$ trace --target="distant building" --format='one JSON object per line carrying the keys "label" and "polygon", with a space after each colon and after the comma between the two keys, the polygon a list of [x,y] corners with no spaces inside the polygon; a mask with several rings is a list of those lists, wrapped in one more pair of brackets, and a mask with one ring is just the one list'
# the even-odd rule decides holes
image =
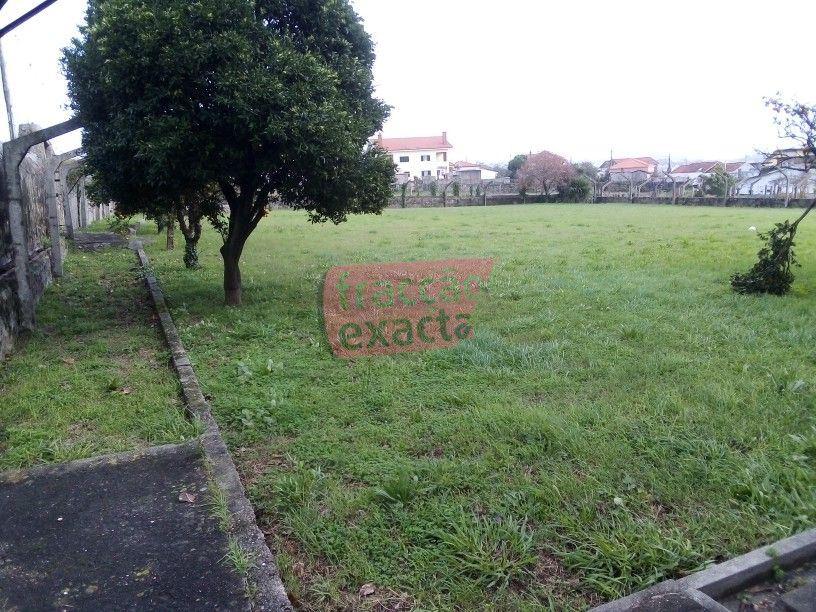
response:
{"label": "distant building", "polygon": [[784,195],[792,197],[806,197],[816,194],[816,170],[812,169],[813,162],[805,151],[794,149],[785,149],[775,151],[762,162],[748,165],[753,168],[753,173],[744,175],[738,185],[740,195]]}
{"label": "distant building", "polygon": [[494,180],[498,177],[498,172],[482,164],[466,161],[460,161],[452,164],[452,177],[457,179],[461,182],[467,184],[477,183],[483,181]]}
{"label": "distant building", "polygon": [[443,132],[441,136],[395,138],[384,138],[380,134],[375,143],[390,153],[397,168],[397,183],[415,178],[428,179],[434,178],[439,179],[449,178],[450,170],[449,160],[453,147],[447,139],[447,133]]}
{"label": "distant building", "polygon": [[658,172],[659,168],[659,163],[653,157],[639,157],[635,158],[625,158],[611,159],[604,162],[599,169],[598,178],[604,181],[609,181],[615,184],[623,184],[640,183],[648,180]]}
{"label": "distant building", "polygon": [[658,163],[653,157],[640,157],[636,158],[627,158],[611,159],[604,162],[599,169],[599,177],[618,175],[624,175],[637,173],[649,176],[653,175],[658,169]]}
{"label": "distant building", "polygon": [[715,172],[718,167],[725,170],[738,184],[750,177],[757,175],[758,171],[754,164],[747,162],[702,161],[680,165],[670,171],[671,176],[680,182],[686,182],[693,186],[700,186],[705,178],[711,176]]}

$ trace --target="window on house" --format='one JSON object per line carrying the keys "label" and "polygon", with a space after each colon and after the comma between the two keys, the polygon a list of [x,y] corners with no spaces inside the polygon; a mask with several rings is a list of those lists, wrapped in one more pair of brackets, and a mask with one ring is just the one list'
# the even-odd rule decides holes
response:
{"label": "window on house", "polygon": [[436,152],[436,157],[437,161],[440,161],[447,162],[447,152],[438,152],[437,154]]}
{"label": "window on house", "polygon": [[401,163],[405,163],[409,162],[409,156],[400,156],[399,160]]}
{"label": "window on house", "polygon": [[423,162],[427,162],[431,161],[431,156],[429,155],[421,155],[421,161]]}
{"label": "window on house", "polygon": [[421,171],[421,176],[424,177],[430,177],[432,173],[431,172],[430,170],[426,171]]}

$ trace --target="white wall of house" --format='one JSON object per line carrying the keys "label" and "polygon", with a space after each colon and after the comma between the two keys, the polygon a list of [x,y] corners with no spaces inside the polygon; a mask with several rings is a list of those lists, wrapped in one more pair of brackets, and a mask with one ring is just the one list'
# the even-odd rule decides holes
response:
{"label": "white wall of house", "polygon": [[451,149],[437,149],[431,150],[393,151],[392,157],[397,167],[397,174],[409,173],[411,177],[430,178],[447,178],[449,171],[449,163],[451,159]]}
{"label": "white wall of house", "polygon": [[739,195],[778,195],[786,193],[786,189],[791,195],[796,190],[800,196],[806,196],[816,194],[816,172],[811,171],[807,179],[802,171],[787,170],[784,172],[776,171],[761,175],[754,180],[748,179],[740,185]]}
{"label": "white wall of house", "polygon": [[459,166],[454,173],[455,177],[462,182],[469,183],[476,183],[482,181],[494,180],[498,177],[498,172],[476,166]]}

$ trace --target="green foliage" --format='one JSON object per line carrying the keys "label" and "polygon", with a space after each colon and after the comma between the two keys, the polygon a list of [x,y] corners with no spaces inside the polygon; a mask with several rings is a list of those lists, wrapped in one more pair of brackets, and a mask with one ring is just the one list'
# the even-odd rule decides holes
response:
{"label": "green foliage", "polygon": [[382,486],[374,489],[372,494],[375,499],[385,504],[389,504],[406,505],[420,495],[429,491],[430,489],[426,487],[422,487],[419,482],[419,477],[402,470],[394,477],[385,482]]}
{"label": "green foliage", "polygon": [[704,178],[702,187],[705,194],[720,197],[726,197],[731,189],[737,182],[722,166],[718,165],[712,173]]}
{"label": "green foliage", "polygon": [[460,193],[461,189],[460,185],[458,182],[454,182],[452,186],[452,195],[457,198],[460,197]]}
{"label": "green foliage", "polygon": [[8,360],[0,364],[0,471],[46,463],[59,462],[183,441],[196,435],[196,427],[187,420],[178,397],[178,383],[172,370],[166,366],[168,359],[166,348],[148,322],[152,313],[146,302],[144,283],[133,276],[134,257],[129,250],[111,250],[87,254],[70,249],[65,264],[65,275],[48,288],[38,308],[38,328],[26,343],[19,343]]}
{"label": "green foliage", "polygon": [[400,204],[401,208],[406,208],[406,197],[409,184],[407,181],[400,186],[401,195]]}
{"label": "green foliage", "polygon": [[766,244],[758,253],[758,260],[747,273],[736,273],[732,275],[731,282],[733,289],[739,293],[745,294],[766,293],[774,295],[783,295],[789,292],[795,277],[792,272],[791,268],[798,265],[794,251],[796,230],[797,226],[787,221],[781,223],[777,223],[771,231],[758,235]]}
{"label": "green foliage", "polygon": [[518,581],[530,577],[537,558],[533,541],[530,531],[525,523],[518,523],[502,518],[496,519],[484,517],[473,519],[463,517],[448,528],[438,533],[440,541],[441,553],[457,571],[470,578],[479,587],[487,590],[507,588],[511,582]]}
{"label": "green foliage", "polygon": [[517,155],[508,163],[507,168],[508,173],[511,179],[515,179],[519,170],[524,164],[527,159],[527,155],[521,154]]}
{"label": "green foliage", "polygon": [[429,187],[430,194],[432,197],[436,197],[438,192],[438,186],[437,182],[434,180],[430,182]]}
{"label": "green foliage", "polygon": [[240,299],[239,259],[247,239],[265,213],[272,193],[291,207],[307,211],[312,221],[343,222],[349,213],[378,213],[388,204],[395,167],[388,153],[368,145],[368,138],[383,126],[389,107],[373,96],[373,46],[349,0],[90,0],[86,24],[63,56],[72,107],[84,125],[83,144],[96,201],[115,201],[122,212],[170,213],[181,199],[218,184],[231,212],[223,251],[229,299]]}
{"label": "green foliage", "polygon": [[578,175],[585,177],[589,179],[596,179],[600,170],[593,164],[591,162],[585,161],[586,162],[573,163],[573,167]]}
{"label": "green foliage", "polygon": [[[304,227],[298,213],[277,210],[264,219],[253,238],[267,256],[246,262],[248,305],[236,315],[212,300],[220,238],[210,230],[201,239],[202,271],[190,274],[157,244],[147,246],[206,393],[211,394],[214,414],[231,445],[260,520],[276,548],[290,553],[279,558],[288,591],[297,593],[305,609],[355,608],[348,598],[368,582],[409,595],[413,608],[427,610],[579,610],[666,578],[683,576],[710,560],[730,557],[816,525],[816,436],[814,432],[816,267],[804,266],[797,274],[797,299],[744,298],[720,286],[738,261],[750,262],[757,238],[743,228],[784,221],[790,210],[614,205],[595,207],[568,204],[395,210],[378,217],[357,217],[340,226]],[[331,356],[314,302],[330,266],[367,262],[442,259],[486,255],[496,258],[493,276],[475,311],[475,338],[454,349],[347,361]],[[816,235],[799,231],[796,251],[803,263],[816,255]],[[397,503],[374,494],[386,488]],[[268,374],[268,360],[285,365]]]}
{"label": "green foliage", "polygon": [[561,201],[568,202],[582,202],[586,201],[591,190],[591,185],[588,179],[579,175],[571,178],[559,191]]}
{"label": "green foliage", "polygon": [[123,216],[115,213],[107,222],[108,230],[120,236],[126,236],[130,233],[131,225],[133,221],[132,216]]}

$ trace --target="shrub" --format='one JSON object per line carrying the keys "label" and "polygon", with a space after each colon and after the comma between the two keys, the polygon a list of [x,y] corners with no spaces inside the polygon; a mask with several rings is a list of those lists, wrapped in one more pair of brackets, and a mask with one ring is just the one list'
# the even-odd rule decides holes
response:
{"label": "shrub", "polygon": [[787,221],[778,224],[770,231],[758,236],[767,243],[758,253],[759,260],[746,274],[736,273],[731,277],[732,288],[739,293],[745,294],[764,293],[776,295],[784,295],[789,291],[794,279],[791,267],[798,265],[793,248],[797,225]]}
{"label": "shrub", "polygon": [[115,234],[122,236],[126,236],[129,234],[132,220],[132,217],[128,216],[120,216],[117,214],[110,218],[108,222],[108,229]]}
{"label": "shrub", "polygon": [[569,180],[560,190],[560,200],[566,202],[585,202],[590,192],[590,183],[584,176],[576,176]]}

